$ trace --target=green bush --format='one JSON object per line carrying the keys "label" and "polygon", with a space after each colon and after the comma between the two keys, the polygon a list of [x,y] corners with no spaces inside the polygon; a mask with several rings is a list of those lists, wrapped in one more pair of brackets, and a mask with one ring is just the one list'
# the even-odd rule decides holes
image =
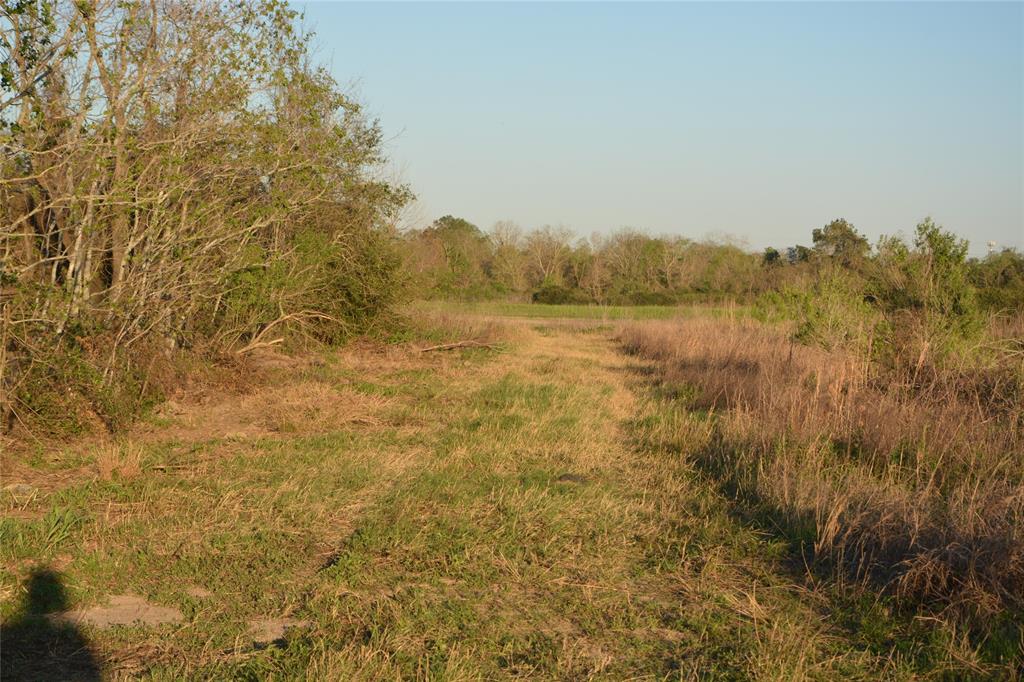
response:
{"label": "green bush", "polygon": [[582,304],[592,302],[588,296],[579,290],[552,283],[545,283],[541,288],[534,292],[531,299],[533,303],[550,304]]}
{"label": "green bush", "polygon": [[863,281],[848,271],[840,269],[831,269],[824,273],[808,294],[801,299],[802,308],[795,337],[802,342],[828,349],[844,349],[862,353],[868,352],[881,318],[879,312],[865,300]]}
{"label": "green bush", "polygon": [[927,359],[938,361],[960,356],[974,346],[983,328],[984,321],[974,288],[971,284],[967,259],[967,242],[944,230],[929,218],[917,225],[913,249],[896,238],[882,239],[868,277],[868,295],[890,322],[888,334],[884,338],[890,365],[920,365]]}
{"label": "green bush", "polygon": [[765,322],[788,320],[796,322],[794,338],[803,343],[829,349],[841,349],[862,353],[868,353],[874,337],[883,321],[882,315],[865,297],[865,284],[858,276],[842,268],[829,267],[807,288],[789,287],[779,292],[770,292],[759,297],[754,305],[754,317]]}
{"label": "green bush", "polygon": [[296,234],[289,249],[275,256],[255,247],[250,250],[250,265],[236,272],[217,327],[235,331],[245,343],[282,335],[288,332],[323,343],[334,344],[367,331],[386,313],[401,294],[400,279],[400,258],[388,235],[374,230],[355,230],[333,238],[321,231],[306,229]]}
{"label": "green bush", "polygon": [[664,306],[675,305],[677,302],[677,298],[672,292],[654,291],[636,291],[631,293],[627,297],[628,303],[632,305],[657,305]]}
{"label": "green bush", "polygon": [[111,340],[104,336],[89,338],[67,339],[45,353],[36,352],[35,361],[19,372],[12,383],[11,408],[20,425],[33,433],[62,437],[88,432],[94,422],[99,421],[109,432],[117,432],[127,427],[137,417],[163,398],[158,385],[147,380],[146,368],[137,355],[133,358],[123,353],[110,357],[104,352],[93,358],[81,344],[103,348]]}
{"label": "green bush", "polygon": [[971,261],[969,265],[971,283],[977,288],[979,304],[984,308],[992,311],[1015,310],[1024,310],[1024,254],[1014,249],[1005,249],[997,253],[989,254],[985,259]]}

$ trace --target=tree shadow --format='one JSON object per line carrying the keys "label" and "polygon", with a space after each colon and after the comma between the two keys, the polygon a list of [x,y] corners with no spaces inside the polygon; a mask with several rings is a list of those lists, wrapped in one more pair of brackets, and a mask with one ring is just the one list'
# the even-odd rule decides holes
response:
{"label": "tree shadow", "polygon": [[0,626],[0,677],[4,680],[31,680],[35,681],[64,680],[86,682],[102,679],[100,665],[86,638],[74,624],[62,621],[55,617],[68,608],[66,593],[60,574],[47,568],[38,568],[32,572],[27,582],[25,595],[15,614]]}

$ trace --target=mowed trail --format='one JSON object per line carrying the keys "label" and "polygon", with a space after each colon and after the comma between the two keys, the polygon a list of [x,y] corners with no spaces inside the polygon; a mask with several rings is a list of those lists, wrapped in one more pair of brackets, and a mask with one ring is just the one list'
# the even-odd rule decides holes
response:
{"label": "mowed trail", "polygon": [[[695,471],[670,435],[686,428],[685,415],[664,407],[642,364],[619,353],[610,328],[596,323],[532,322],[519,322],[504,352],[421,353],[397,350],[345,350],[319,362],[284,369],[272,386],[225,406],[185,406],[137,439],[138,472],[79,482],[25,506],[42,514],[59,502],[77,514],[65,540],[55,544],[27,542],[4,555],[5,622],[11,622],[32,562],[58,568],[77,614],[105,606],[113,596],[131,594],[182,613],[176,621],[101,629],[84,621],[79,630],[107,674],[156,678],[459,679],[742,679],[787,679],[878,674],[889,664],[850,644],[824,611],[824,600],[789,572],[785,548],[738,521],[729,502]],[[22,659],[5,654],[4,678],[16,679],[39,643],[26,636]],[[49,662],[49,670],[74,673],[71,660]]]}

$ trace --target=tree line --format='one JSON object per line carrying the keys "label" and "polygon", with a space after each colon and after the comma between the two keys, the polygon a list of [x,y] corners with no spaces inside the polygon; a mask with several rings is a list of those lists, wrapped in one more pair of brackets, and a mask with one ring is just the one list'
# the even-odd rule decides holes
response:
{"label": "tree line", "polygon": [[404,237],[412,275],[420,284],[418,289],[439,297],[481,299],[510,296],[548,303],[641,304],[672,304],[692,295],[745,295],[760,290],[758,259],[736,245],[693,242],[681,237],[655,237],[628,228],[608,236],[596,235],[579,239],[567,228],[546,226],[527,232],[511,221],[498,222],[487,234],[464,219],[444,215],[424,229],[408,232]]}
{"label": "tree line", "polygon": [[513,297],[548,303],[636,304],[668,304],[704,300],[730,300],[751,301],[763,295],[810,289],[826,274],[837,270],[860,281],[871,300],[883,299],[897,283],[885,283],[894,268],[921,269],[940,248],[942,261],[955,260],[955,267],[944,275],[961,277],[973,301],[989,310],[1024,307],[1024,254],[1010,247],[981,258],[967,258],[967,243],[927,220],[917,227],[910,244],[902,237],[884,237],[874,246],[847,221],[839,218],[811,232],[811,245],[766,249],[758,254],[729,241],[695,241],[679,236],[654,236],[628,227],[609,235],[578,237],[567,228],[547,226],[527,231],[509,220],[496,223],[487,233],[465,219],[446,215],[424,228],[405,233],[405,250],[419,292],[435,297],[478,299]]}

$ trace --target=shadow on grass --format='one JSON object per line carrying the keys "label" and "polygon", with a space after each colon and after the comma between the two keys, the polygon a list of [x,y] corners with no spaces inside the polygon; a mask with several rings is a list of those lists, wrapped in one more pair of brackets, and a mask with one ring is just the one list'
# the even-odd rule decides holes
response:
{"label": "shadow on grass", "polygon": [[54,615],[68,609],[67,598],[60,574],[47,568],[38,568],[30,575],[22,602],[14,616],[0,625],[0,677],[6,682],[16,680],[51,681],[62,680],[86,682],[102,679],[100,665],[87,640],[75,625],[54,620]]}

